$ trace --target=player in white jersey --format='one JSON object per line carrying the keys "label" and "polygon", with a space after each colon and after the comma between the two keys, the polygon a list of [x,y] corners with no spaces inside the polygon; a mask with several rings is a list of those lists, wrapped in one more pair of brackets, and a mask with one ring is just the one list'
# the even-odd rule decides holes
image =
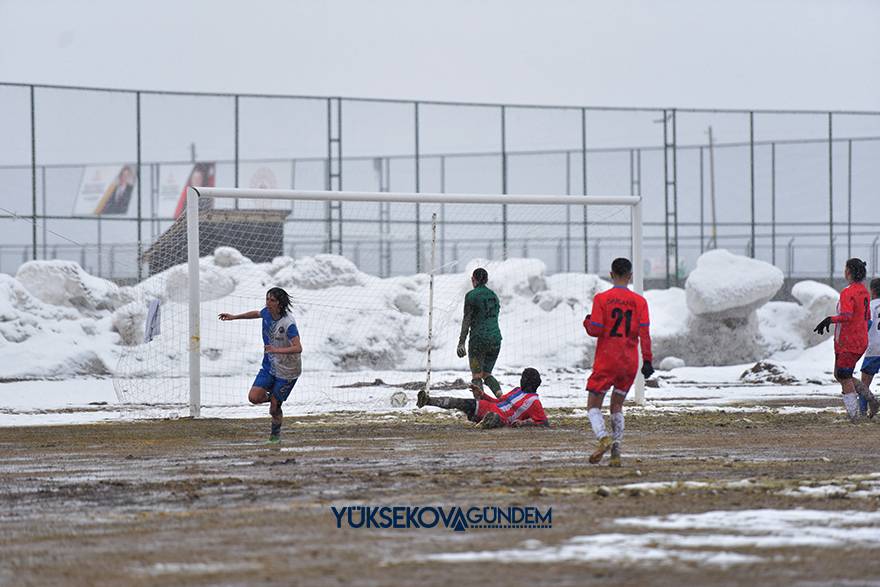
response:
{"label": "player in white jersey", "polygon": [[302,347],[296,321],[290,313],[290,298],[286,291],[275,286],[266,293],[266,307],[236,315],[225,313],[218,314],[221,321],[262,318],[262,335],[264,346],[264,354],[261,368],[253,383],[248,395],[249,401],[254,404],[269,403],[272,422],[269,443],[276,443],[280,441],[280,432],[283,420],[282,403],[287,400],[302,371],[301,362]]}
{"label": "player in white jersey", "polygon": [[[861,367],[861,382],[869,388],[875,375],[880,371],[880,278],[873,278],[870,283],[869,288],[871,295],[870,310],[870,319],[868,325],[868,346],[865,352]],[[871,415],[867,399],[861,399],[860,404],[860,413]]]}

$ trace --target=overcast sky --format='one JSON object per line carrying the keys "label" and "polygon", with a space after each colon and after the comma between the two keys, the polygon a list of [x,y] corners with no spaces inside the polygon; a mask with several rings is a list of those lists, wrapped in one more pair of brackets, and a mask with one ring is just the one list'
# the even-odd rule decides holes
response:
{"label": "overcast sky", "polygon": [[148,89],[253,92],[522,103],[590,105],[880,110],[880,2],[872,0],[611,0],[606,2],[578,0],[441,0],[222,1],[218,0],[0,0],[0,81],[30,82]]}

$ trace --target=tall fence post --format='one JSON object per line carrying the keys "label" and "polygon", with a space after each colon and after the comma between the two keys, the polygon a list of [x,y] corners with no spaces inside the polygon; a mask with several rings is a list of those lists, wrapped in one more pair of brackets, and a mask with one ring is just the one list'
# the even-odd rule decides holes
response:
{"label": "tall fence post", "polygon": [[36,167],[36,150],[35,119],[35,88],[32,84],[30,87],[30,116],[31,138],[31,163],[32,197],[32,256],[33,260],[37,260],[37,190]]}
{"label": "tall fence post", "polygon": [[[586,115],[586,108],[581,108],[581,145],[582,167],[582,179],[583,195],[588,195],[587,152]],[[589,273],[589,264],[588,217],[588,205],[583,205],[583,239],[584,261],[584,272]]]}
{"label": "tall fence post", "polygon": [[756,255],[756,213],[755,190],[755,175],[754,152],[754,111],[749,111],[749,137],[750,159],[750,245],[750,255],[753,259]]}
{"label": "tall fence post", "polygon": [[[415,192],[420,194],[420,144],[419,129],[420,125],[419,116],[419,102],[414,102],[414,120],[415,172]],[[422,245],[420,231],[420,204],[416,201],[415,208],[415,231],[416,253],[416,273],[421,273],[422,269]]]}
{"label": "tall fence post", "polygon": [[834,268],[835,262],[834,239],[834,229],[833,225],[834,219],[833,200],[833,115],[830,111],[828,114],[828,186],[829,208],[829,222],[828,226],[829,232],[829,283],[833,288],[834,282]]}
{"label": "tall fence post", "polygon": [[774,266],[776,263],[776,145],[775,142],[771,144],[771,261]]}
{"label": "tall fence post", "polygon": [[852,139],[848,140],[847,181],[847,258],[852,258],[852,150],[853,144]]}
{"label": "tall fence post", "polygon": [[[240,185],[240,179],[239,175],[240,169],[240,123],[239,100],[239,95],[235,95],[234,98],[234,187],[238,188]],[[239,209],[239,202],[238,198],[234,198],[234,209]]]}
{"label": "tall fence post", "polygon": [[[507,194],[507,159],[506,136],[506,107],[501,105],[501,137],[502,159],[502,194]],[[507,204],[502,204],[502,259],[506,260],[508,256],[508,215]]]}
{"label": "tall fence post", "polygon": [[[141,94],[138,90],[136,93],[136,111],[137,173],[137,254],[136,262],[137,268],[137,279],[139,283],[142,279],[142,257],[143,251],[142,228],[142,185],[141,168],[142,162],[141,141]],[[111,276],[113,274],[111,257]],[[190,213],[194,212],[191,209]]]}

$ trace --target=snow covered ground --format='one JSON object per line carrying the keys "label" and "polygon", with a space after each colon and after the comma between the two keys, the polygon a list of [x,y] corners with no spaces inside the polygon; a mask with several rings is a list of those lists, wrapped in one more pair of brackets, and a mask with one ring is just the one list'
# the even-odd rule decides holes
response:
{"label": "snow covered ground", "polygon": [[[267,288],[280,285],[290,292],[304,347],[304,372],[286,412],[291,415],[332,411],[390,412],[412,410],[417,386],[425,377],[428,313],[428,275],[381,279],[364,273],[343,257],[324,255],[254,264],[233,249],[221,248],[200,261],[202,399],[204,416],[250,417],[263,415],[266,409],[245,405],[245,396],[261,360],[259,320],[218,322],[217,313],[259,309]],[[122,287],[89,275],[73,262],[41,261],[23,264],[15,278],[0,274],[0,425],[60,423],[183,416],[188,399],[186,267],[175,266],[132,287]],[[666,366],[656,376],[659,387],[647,389],[648,410],[775,409],[810,409],[808,400],[834,398],[839,392],[831,377],[832,347],[809,331],[815,323],[834,309],[837,292],[817,282],[801,282],[792,290],[797,302],[768,302],[782,282],[778,268],[720,250],[706,253],[683,289],[646,291],[651,313],[656,366]],[[462,389],[452,382],[469,377],[456,353],[462,299],[470,287],[469,273],[477,266],[486,266],[502,307],[499,321],[505,339],[495,372],[504,386],[513,387],[523,366],[537,366],[544,379],[541,394],[546,407],[580,408],[596,342],[584,334],[581,324],[595,294],[611,285],[597,276],[572,273],[547,275],[543,263],[534,259],[472,260],[462,273],[436,276],[431,353],[434,389]],[[161,333],[148,343],[142,342],[148,304],[156,299],[161,303]],[[392,409],[389,395],[402,389],[409,397],[408,405]],[[756,361],[769,360],[751,373]]]}
{"label": "snow covered ground", "polygon": [[[838,409],[839,386],[832,381],[829,360],[831,356],[830,342],[805,352],[802,359],[785,362],[788,376],[797,380],[795,384],[747,383],[740,378],[753,364],[722,367],[685,367],[656,373],[660,386],[646,388],[646,413],[661,413],[670,411],[717,410],[735,411],[772,410],[783,412]],[[175,418],[189,415],[186,404],[131,404],[118,402],[112,378],[75,377],[61,380],[35,380],[0,383],[0,426],[61,424],[158,418]],[[355,372],[303,375],[286,406],[286,414],[291,416],[339,411],[352,411],[382,414],[406,413],[416,409],[413,384],[424,380],[424,373],[397,371],[363,371]],[[540,393],[546,408],[582,408],[585,404],[584,384],[590,371],[545,372]],[[247,376],[206,378],[204,385],[209,388],[218,382],[238,388],[238,396],[223,404],[206,404],[201,411],[204,417],[248,418],[266,416],[266,407],[246,404],[246,395],[251,379]],[[442,391],[443,387],[465,377],[462,371],[441,371],[433,374],[432,382],[439,388],[432,393],[470,397],[464,390]],[[407,394],[408,402],[402,407],[391,407],[390,396],[399,390]],[[519,376],[508,370],[498,378],[506,388],[516,386]],[[811,400],[825,400],[835,407],[829,408],[803,406]],[[144,378],[138,385],[162,386],[168,383],[160,379]],[[316,391],[309,382],[318,376],[324,379]],[[335,385],[350,385],[354,379],[364,386],[339,388]]]}

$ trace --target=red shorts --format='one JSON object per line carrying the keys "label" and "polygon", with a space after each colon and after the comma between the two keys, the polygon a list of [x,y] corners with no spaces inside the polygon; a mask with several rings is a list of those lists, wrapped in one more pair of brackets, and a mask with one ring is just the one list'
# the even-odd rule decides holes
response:
{"label": "red shorts", "polygon": [[624,370],[619,368],[612,369],[594,370],[588,379],[586,387],[589,392],[603,394],[612,387],[624,394],[628,392],[632,385],[637,375],[637,369],[630,369]]}
{"label": "red shorts", "polygon": [[850,376],[852,374],[858,361],[861,357],[862,353],[842,352],[835,352],[835,363],[834,368],[836,376],[838,371],[843,371],[844,375],[848,371]]}

